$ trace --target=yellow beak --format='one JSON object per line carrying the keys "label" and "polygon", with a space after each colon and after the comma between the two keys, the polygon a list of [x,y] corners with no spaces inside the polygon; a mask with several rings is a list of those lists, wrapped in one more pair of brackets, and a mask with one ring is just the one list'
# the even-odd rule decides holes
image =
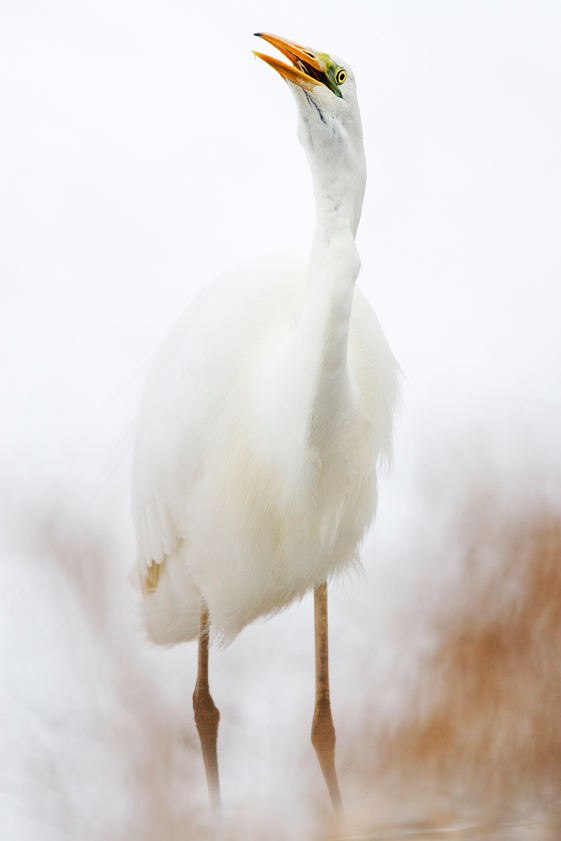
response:
{"label": "yellow beak", "polygon": [[313,51],[286,39],[266,33],[255,33],[256,36],[262,38],[274,46],[290,60],[293,66],[288,65],[276,58],[254,51],[254,54],[272,67],[284,78],[307,90],[311,90],[315,85],[322,85],[329,87],[321,78],[326,72]]}

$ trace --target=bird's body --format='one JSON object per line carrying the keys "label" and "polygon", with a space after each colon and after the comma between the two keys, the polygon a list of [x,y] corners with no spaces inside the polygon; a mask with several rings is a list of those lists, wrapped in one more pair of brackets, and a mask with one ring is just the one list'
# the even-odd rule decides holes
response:
{"label": "bird's body", "polygon": [[[374,312],[359,289],[324,289],[326,301],[307,301],[307,259],[293,254],[258,258],[231,269],[208,285],[183,313],[157,355],[147,383],[137,428],[133,502],[142,570],[156,570],[143,601],[144,618],[151,639],[164,644],[190,640],[197,636],[201,597],[206,601],[215,631],[228,640],[258,616],[278,610],[334,574],[359,563],[357,549],[373,517],[376,501],[376,468],[379,457],[389,453],[396,366]],[[334,332],[349,335],[344,382],[335,377],[337,360],[329,358]],[[302,323],[307,307],[314,310],[312,325]],[[323,338],[323,349],[318,352],[317,334]]]}
{"label": "bird's body", "polygon": [[309,259],[286,255],[258,258],[224,273],[197,296],[174,327],[155,359],[147,382],[136,431],[133,479],[133,505],[145,623],[152,640],[166,645],[199,637],[199,664],[194,706],[212,803],[220,803],[216,746],[219,714],[211,698],[208,681],[208,628],[227,641],[254,619],[281,609],[313,588],[316,637],[316,701],[312,738],[336,813],[342,809],[334,762],[335,736],[329,702],[327,631],[327,580],[335,574],[358,566],[360,544],[376,512],[378,463],[390,453],[398,368],[372,309],[355,284],[361,265],[355,243],[366,183],[366,169],[360,117],[352,71],[338,59],[275,36],[261,35],[289,58],[291,65],[261,54],[288,82],[298,106],[298,135],[310,163],[316,206],[316,227]]}

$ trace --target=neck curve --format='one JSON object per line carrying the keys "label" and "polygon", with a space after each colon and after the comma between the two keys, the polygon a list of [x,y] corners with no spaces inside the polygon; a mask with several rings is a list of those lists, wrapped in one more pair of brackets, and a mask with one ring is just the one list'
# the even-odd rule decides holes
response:
{"label": "neck curve", "polygon": [[324,154],[319,160],[314,154],[314,148],[306,145],[312,176],[316,208],[316,225],[310,254],[306,296],[301,319],[294,338],[294,348],[300,358],[299,389],[308,422],[307,435],[310,446],[322,448],[327,445],[344,419],[349,402],[350,390],[347,361],[348,337],[355,283],[360,270],[360,260],[355,242],[365,189],[366,169],[361,141],[358,154],[351,156],[336,148],[337,157]]}
{"label": "neck curve", "polygon": [[362,127],[358,105],[341,107],[339,114],[330,113],[315,102],[312,109],[309,103],[311,96],[302,97],[299,92],[296,96],[298,108],[298,138],[306,154],[310,168],[316,207],[317,227],[322,227],[328,237],[332,230],[348,226],[355,238],[360,219],[366,184],[366,163],[364,149]]}
{"label": "neck curve", "polygon": [[287,443],[287,458],[291,457],[293,441],[318,454],[319,464],[326,464],[333,458],[341,457],[340,441],[350,421],[352,405],[347,356],[349,330],[355,283],[360,270],[360,260],[355,242],[365,189],[366,171],[360,123],[352,141],[342,127],[338,136],[319,137],[310,133],[308,123],[300,121],[299,136],[309,159],[316,207],[316,224],[309,260],[306,294],[300,320],[291,340],[279,350],[269,374],[276,384],[276,399],[269,405],[275,416],[268,421],[271,432],[278,423],[282,423],[282,437]]}

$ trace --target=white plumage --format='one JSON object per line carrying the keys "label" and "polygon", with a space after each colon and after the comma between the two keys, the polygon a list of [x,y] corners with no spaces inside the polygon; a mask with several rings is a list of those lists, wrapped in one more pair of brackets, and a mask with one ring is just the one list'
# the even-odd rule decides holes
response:
{"label": "white plumage", "polygon": [[[150,637],[159,644],[179,643],[197,637],[201,604],[206,602],[213,631],[228,641],[255,618],[278,610],[335,574],[358,565],[360,544],[376,512],[378,462],[389,455],[397,390],[397,366],[373,310],[355,283],[360,266],[355,240],[366,180],[361,125],[352,73],[345,63],[346,78],[339,91],[323,82],[306,86],[293,67],[282,72],[272,59],[266,59],[288,80],[299,107],[299,137],[311,164],[317,211],[317,225],[310,258],[282,254],[255,259],[231,269],[209,284],[187,307],[156,356],[147,381],[136,430],[133,481],[133,512],[137,536],[143,617]],[[343,63],[326,55],[326,75]]]}

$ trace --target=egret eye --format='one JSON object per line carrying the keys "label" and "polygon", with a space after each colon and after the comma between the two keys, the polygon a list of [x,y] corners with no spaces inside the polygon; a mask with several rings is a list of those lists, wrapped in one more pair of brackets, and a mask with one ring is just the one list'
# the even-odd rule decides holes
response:
{"label": "egret eye", "polygon": [[343,69],[342,68],[337,71],[336,78],[335,76],[337,85],[342,85],[345,81],[347,77],[347,72]]}

